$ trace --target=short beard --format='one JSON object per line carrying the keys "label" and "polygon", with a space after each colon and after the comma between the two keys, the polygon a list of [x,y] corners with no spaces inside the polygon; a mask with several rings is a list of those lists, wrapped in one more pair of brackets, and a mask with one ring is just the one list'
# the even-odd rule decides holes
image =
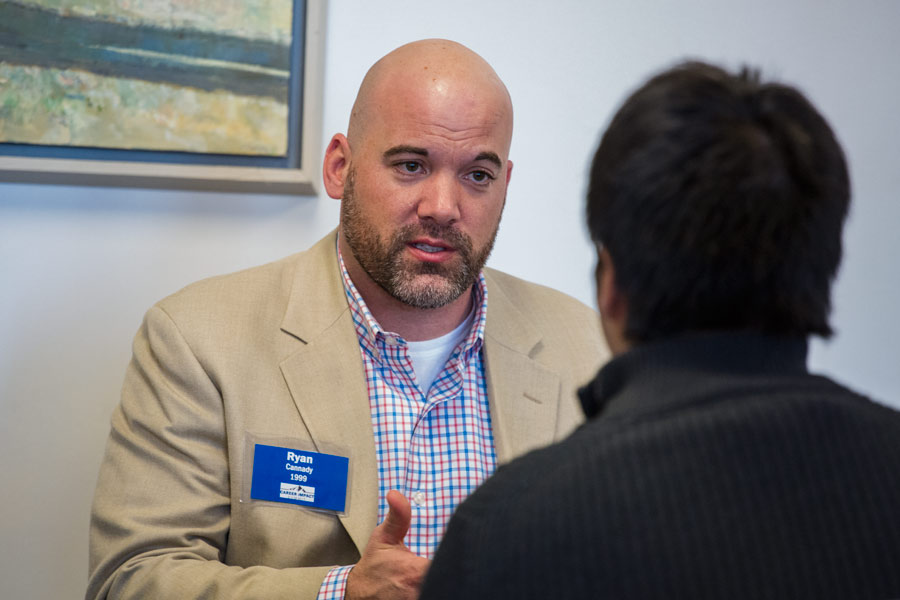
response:
{"label": "short beard", "polygon": [[[499,225],[495,228],[486,245],[476,251],[469,237],[451,226],[424,221],[417,225],[406,225],[394,232],[389,241],[383,241],[361,213],[354,191],[354,171],[352,167],[346,180],[341,206],[342,233],[356,260],[367,274],[392,297],[412,307],[424,309],[440,308],[456,300],[474,284],[491,252]],[[404,256],[408,242],[423,236],[444,241],[455,249],[457,256],[447,264],[417,262],[409,265]]]}

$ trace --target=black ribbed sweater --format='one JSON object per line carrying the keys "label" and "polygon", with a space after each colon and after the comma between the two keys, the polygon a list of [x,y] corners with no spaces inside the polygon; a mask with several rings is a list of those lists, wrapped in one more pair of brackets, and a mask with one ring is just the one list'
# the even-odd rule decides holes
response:
{"label": "black ribbed sweater", "polygon": [[795,598],[875,599],[900,598],[900,413],[864,398],[830,380],[806,372],[806,342],[743,333],[698,335],[640,346],[612,360],[580,394],[589,421],[564,442],[530,454],[503,467],[457,509],[424,585],[422,599],[465,598],[746,599]]}

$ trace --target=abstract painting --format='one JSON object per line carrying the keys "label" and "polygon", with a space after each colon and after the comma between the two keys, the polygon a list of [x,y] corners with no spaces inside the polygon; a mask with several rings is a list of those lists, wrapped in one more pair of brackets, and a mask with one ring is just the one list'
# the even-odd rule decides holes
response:
{"label": "abstract painting", "polygon": [[289,99],[294,0],[0,0],[0,143],[47,146],[274,157],[287,156],[289,145]]}

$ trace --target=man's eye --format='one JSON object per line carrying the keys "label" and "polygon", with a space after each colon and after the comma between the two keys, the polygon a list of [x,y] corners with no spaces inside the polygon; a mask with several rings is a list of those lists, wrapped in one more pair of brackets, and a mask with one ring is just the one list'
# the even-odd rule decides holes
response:
{"label": "man's eye", "polygon": [[472,180],[477,183],[485,183],[495,178],[491,174],[485,171],[481,170],[476,170],[469,174]]}
{"label": "man's eye", "polygon": [[420,163],[413,161],[409,161],[401,164],[402,169],[409,173],[415,173],[420,170]]}

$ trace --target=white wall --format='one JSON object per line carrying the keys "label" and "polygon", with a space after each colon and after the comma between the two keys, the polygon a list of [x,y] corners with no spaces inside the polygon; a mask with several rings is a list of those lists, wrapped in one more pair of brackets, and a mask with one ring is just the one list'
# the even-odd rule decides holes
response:
{"label": "white wall", "polygon": [[[516,106],[515,165],[507,208],[492,265],[563,290],[592,303],[592,257],[581,222],[585,172],[599,132],[625,94],[652,72],[685,56],[708,58],[732,66],[746,60],[803,88],[833,123],[850,157],[856,197],[845,238],[846,256],[836,291],[835,340],[813,346],[812,366],[900,407],[900,381],[895,340],[900,339],[900,286],[894,261],[900,254],[900,208],[893,198],[900,187],[900,120],[896,115],[900,86],[900,39],[896,34],[900,4],[892,0],[794,0],[570,1],[476,0],[419,3],[333,0],[327,28],[324,135],[344,130],[356,87],[371,61],[406,41],[426,37],[448,37],[469,45],[488,59],[507,83]],[[336,224],[338,203],[323,196],[301,198],[0,184],[0,591],[1,598],[78,598],[86,582],[88,511],[99,460],[135,332],[146,307],[192,280],[268,261],[306,247]]]}

